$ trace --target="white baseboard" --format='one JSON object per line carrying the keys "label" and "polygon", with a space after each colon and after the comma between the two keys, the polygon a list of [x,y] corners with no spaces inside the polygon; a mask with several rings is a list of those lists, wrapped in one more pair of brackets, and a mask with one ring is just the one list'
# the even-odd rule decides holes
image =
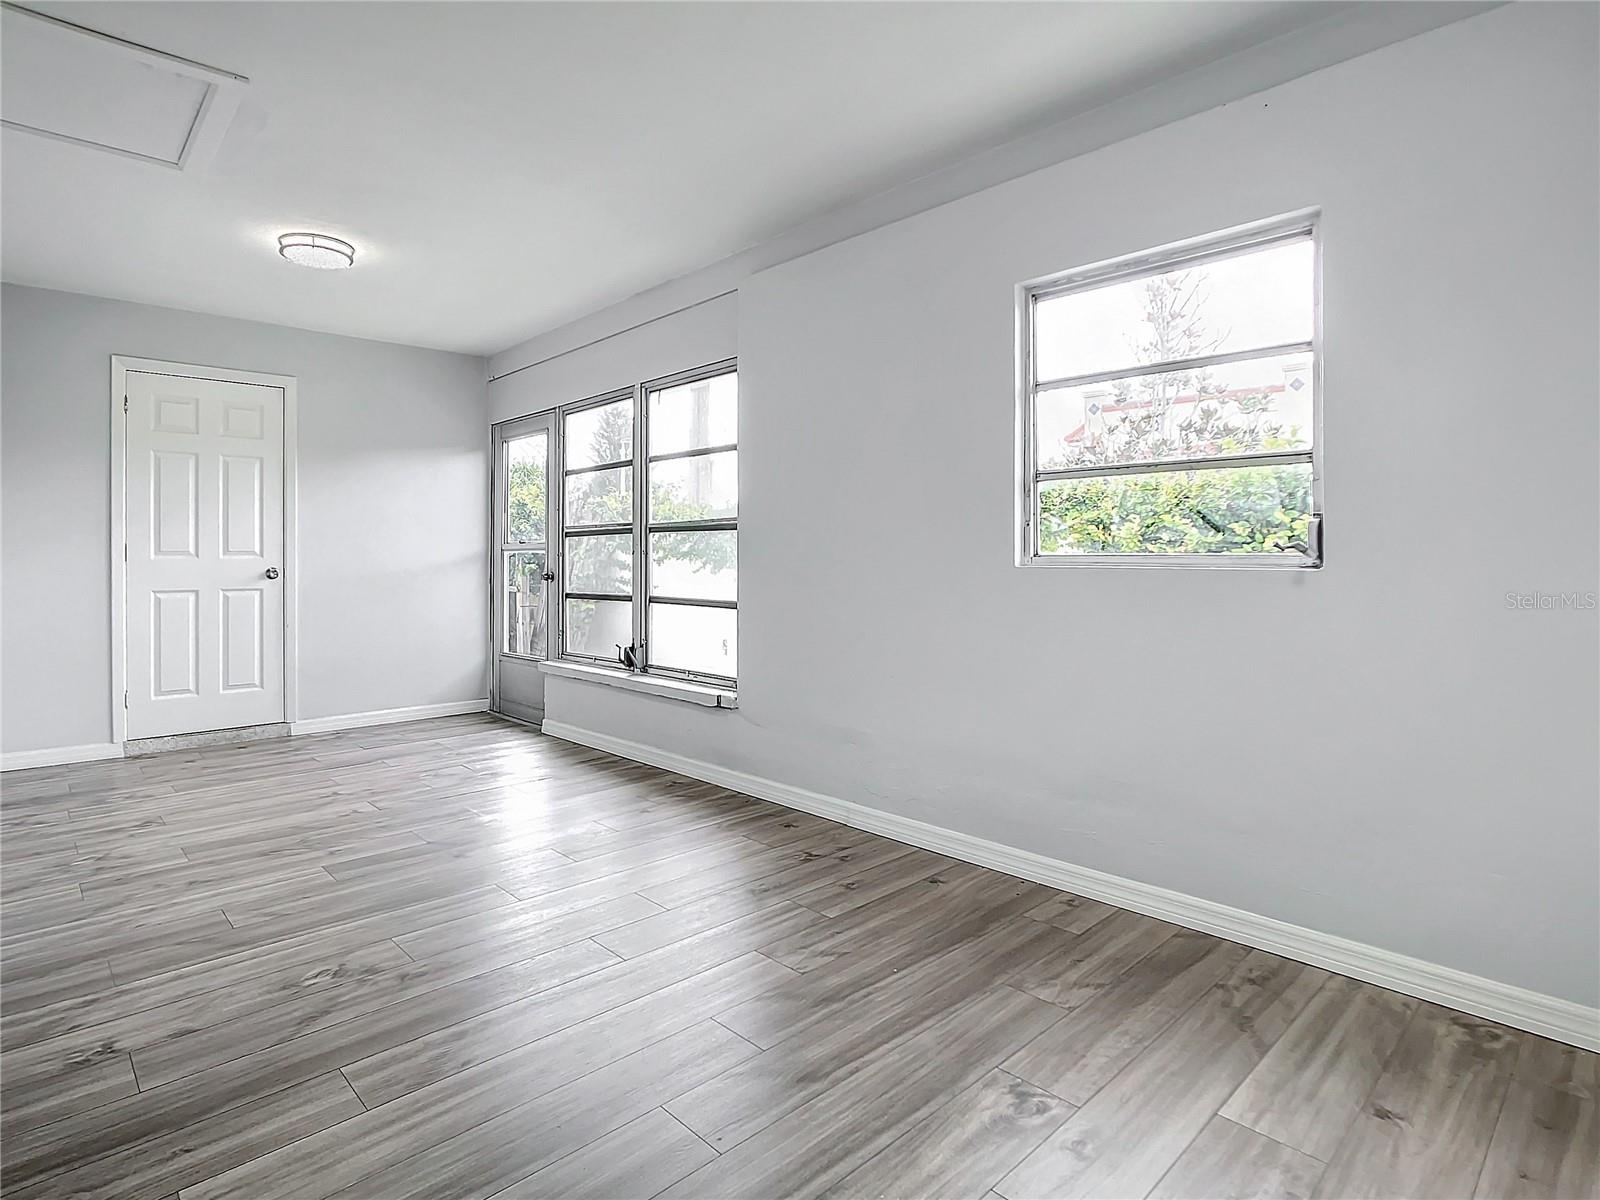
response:
{"label": "white baseboard", "polygon": [[121,744],[108,742],[6,753],[0,756],[0,772],[112,759],[124,757]]}
{"label": "white baseboard", "polygon": [[373,711],[294,721],[290,727],[291,736],[330,732],[449,716],[484,712],[489,709],[489,699],[453,702]]}
{"label": "white baseboard", "polygon": [[[309,719],[290,723],[289,731],[291,735],[320,733],[488,711],[490,701],[486,699],[452,702]],[[97,743],[0,754],[0,772],[119,758],[125,757],[123,747],[120,743]]]}
{"label": "white baseboard", "polygon": [[597,732],[546,719],[545,734],[671,771],[998,871],[1125,908],[1591,1050],[1600,1050],[1600,1010],[1182,893],[1089,869],[995,842]]}
{"label": "white baseboard", "polygon": [[493,715],[499,719],[507,722],[517,724],[538,731],[542,731],[542,720],[534,720],[516,716],[504,711],[494,711]]}

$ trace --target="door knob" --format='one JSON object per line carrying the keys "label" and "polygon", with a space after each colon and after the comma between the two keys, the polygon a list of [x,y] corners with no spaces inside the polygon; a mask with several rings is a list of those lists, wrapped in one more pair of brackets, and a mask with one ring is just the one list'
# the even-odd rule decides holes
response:
{"label": "door knob", "polygon": [[544,582],[550,582],[554,581],[556,577],[554,573],[546,570],[541,577]]}
{"label": "door knob", "polygon": [[268,567],[265,572],[265,577],[269,580],[276,580],[279,576],[279,570],[275,567]]}

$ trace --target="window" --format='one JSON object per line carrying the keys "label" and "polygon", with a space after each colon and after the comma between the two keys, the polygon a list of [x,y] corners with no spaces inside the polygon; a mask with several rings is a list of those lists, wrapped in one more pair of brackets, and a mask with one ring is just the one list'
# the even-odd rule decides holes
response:
{"label": "window", "polygon": [[633,495],[635,403],[632,392],[565,410],[562,415],[563,487],[562,515],[563,549],[562,651],[564,657],[632,663],[634,636],[633,605],[636,544]]}
{"label": "window", "polygon": [[648,481],[646,662],[652,669],[723,679],[737,677],[737,535],[738,511],[737,374],[726,372],[647,388]]}
{"label": "window", "polygon": [[548,471],[550,434],[546,428],[521,434],[508,433],[501,442],[503,491],[498,519],[504,593],[501,609],[500,651],[507,654],[541,659],[548,653],[548,615],[546,609],[546,577],[548,573]]}
{"label": "window", "polygon": [[1022,420],[1023,563],[1319,566],[1321,562],[1320,472],[1318,468],[1317,255],[1314,225],[1305,219],[1073,273],[1024,289],[1026,362]]}
{"label": "window", "polygon": [[737,670],[738,384],[731,361],[569,406],[561,411],[561,656],[568,659],[621,665],[632,671],[723,683],[735,681]]}

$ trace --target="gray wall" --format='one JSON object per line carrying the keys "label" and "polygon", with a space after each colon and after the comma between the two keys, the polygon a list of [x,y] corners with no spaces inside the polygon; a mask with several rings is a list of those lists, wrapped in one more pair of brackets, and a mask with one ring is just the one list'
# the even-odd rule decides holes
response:
{"label": "gray wall", "polygon": [[489,385],[489,409],[494,423],[533,413],[654,378],[733,357],[738,345],[738,297],[734,292],[692,305],[669,319],[649,322],[621,337],[614,337],[555,356],[537,365],[502,376]]}
{"label": "gray wall", "polygon": [[[547,719],[658,747],[1590,1005],[1600,999],[1597,613],[1509,608],[1506,593],[1600,591],[1597,530],[1600,118],[1594,6],[1535,5],[1500,8],[950,204],[754,276],[738,294],[742,478],[740,709],[713,711],[564,679],[549,680]],[[1314,205],[1324,210],[1327,567],[1323,572],[1028,570],[1013,566],[1013,288],[1018,281]],[[582,393],[631,382],[639,331],[582,351]],[[673,370],[728,352],[704,331],[668,318],[651,331],[654,355],[680,330]],[[514,376],[522,396],[549,396],[532,375]]]}
{"label": "gray wall", "polygon": [[0,745],[6,753],[110,740],[109,417],[110,356],[118,354],[296,376],[299,382],[299,719],[481,698],[487,694],[486,611],[488,457],[483,359],[37,289],[6,285],[0,298],[0,497],[3,501],[0,596],[4,663]]}

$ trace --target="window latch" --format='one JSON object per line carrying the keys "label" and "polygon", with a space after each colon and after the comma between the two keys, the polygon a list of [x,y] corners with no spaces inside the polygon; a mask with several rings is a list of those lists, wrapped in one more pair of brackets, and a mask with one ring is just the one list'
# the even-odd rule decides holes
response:
{"label": "window latch", "polygon": [[630,671],[639,671],[638,654],[636,648],[631,644],[625,647],[620,644],[614,644],[618,652],[618,661]]}
{"label": "window latch", "polygon": [[1322,516],[1314,513],[1308,517],[1305,541],[1287,541],[1275,539],[1267,544],[1269,550],[1293,551],[1298,553],[1308,560],[1306,565],[1312,567],[1320,567],[1322,560]]}

